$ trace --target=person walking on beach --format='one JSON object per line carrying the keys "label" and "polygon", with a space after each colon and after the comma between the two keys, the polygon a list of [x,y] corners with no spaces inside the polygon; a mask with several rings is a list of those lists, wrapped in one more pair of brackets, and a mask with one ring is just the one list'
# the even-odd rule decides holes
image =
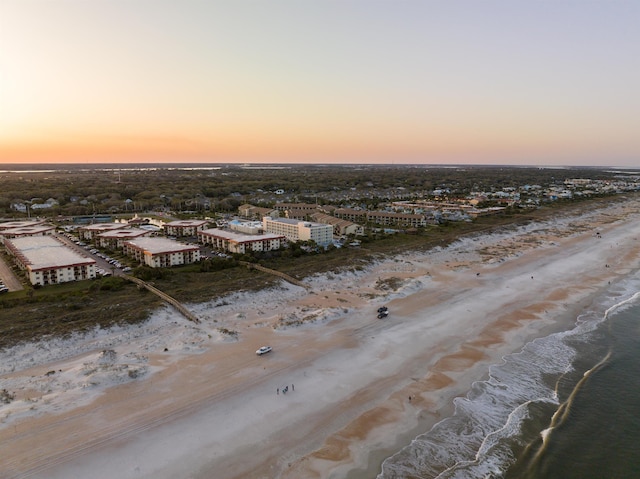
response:
{"label": "person walking on beach", "polygon": [[294,391],[295,390],[294,385],[293,383],[292,385],[292,391]]}
{"label": "person walking on beach", "polygon": [[279,395],[279,388],[277,388],[277,395]]}

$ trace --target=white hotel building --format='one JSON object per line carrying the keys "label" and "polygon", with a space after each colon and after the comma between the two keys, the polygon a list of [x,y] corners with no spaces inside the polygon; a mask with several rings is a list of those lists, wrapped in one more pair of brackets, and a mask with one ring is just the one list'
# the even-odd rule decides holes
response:
{"label": "white hotel building", "polygon": [[31,284],[42,286],[73,281],[90,279],[96,277],[96,261],[77,252],[51,236],[33,236],[10,239],[5,240],[5,245],[8,252],[13,255],[18,266],[26,272]]}
{"label": "white hotel building", "polygon": [[326,246],[332,243],[333,239],[333,225],[281,218],[263,217],[263,230],[266,232],[285,236],[288,240],[293,242],[304,241],[312,241],[321,246]]}

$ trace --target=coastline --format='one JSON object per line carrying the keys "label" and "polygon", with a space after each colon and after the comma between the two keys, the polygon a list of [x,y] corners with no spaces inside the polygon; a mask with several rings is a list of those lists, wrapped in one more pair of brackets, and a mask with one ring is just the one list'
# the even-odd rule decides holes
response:
{"label": "coastline", "polygon": [[[447,248],[389,258],[363,271],[310,278],[311,293],[285,284],[282,289],[234,296],[216,304],[193,305],[204,325],[189,325],[168,309],[157,312],[148,329],[131,327],[122,336],[49,345],[49,349],[72,348],[81,355],[37,360],[42,345],[23,351],[2,352],[2,364],[13,362],[13,372],[2,371],[3,383],[22,388],[13,404],[0,407],[0,440],[6,453],[0,467],[10,477],[82,477],[84,471],[99,469],[96,477],[210,477],[213,470],[218,478],[373,477],[383,459],[453,412],[452,398],[465,395],[473,382],[487,376],[488,368],[536,337],[570,328],[581,310],[609,285],[638,267],[639,255],[636,201],[569,218],[552,219],[506,232],[467,238]],[[89,375],[96,384],[64,390],[64,385]],[[390,306],[390,318],[377,320],[374,309],[383,304]],[[217,332],[219,326],[240,332],[238,342]],[[254,351],[263,344],[273,345],[274,352],[257,358]],[[279,321],[285,317],[303,325],[281,327]],[[296,384],[286,396],[275,392],[282,386]],[[115,350],[117,359],[109,363],[105,350]],[[397,291],[385,283],[403,284]],[[100,376],[85,374],[94,369]]]}

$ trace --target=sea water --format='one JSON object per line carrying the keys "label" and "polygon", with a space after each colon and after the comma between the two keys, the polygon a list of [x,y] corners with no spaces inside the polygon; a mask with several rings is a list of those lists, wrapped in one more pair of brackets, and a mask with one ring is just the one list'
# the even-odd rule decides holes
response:
{"label": "sea water", "polygon": [[490,367],[488,379],[474,383],[466,397],[456,398],[454,414],[438,423],[429,431],[415,438],[408,446],[383,462],[379,479],[419,478],[544,479],[604,479],[640,477],[640,292],[640,274],[635,274],[609,288],[589,311],[585,311],[578,317],[574,328],[531,341],[520,351],[505,357],[502,363]]}

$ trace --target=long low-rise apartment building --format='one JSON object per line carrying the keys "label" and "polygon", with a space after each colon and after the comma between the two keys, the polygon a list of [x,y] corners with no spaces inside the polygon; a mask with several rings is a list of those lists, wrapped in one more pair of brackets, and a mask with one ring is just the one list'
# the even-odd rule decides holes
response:
{"label": "long low-rise apartment building", "polygon": [[313,241],[317,244],[323,246],[329,245],[333,240],[333,226],[328,224],[314,223],[306,221],[293,220],[284,218],[279,218],[263,217],[263,230],[267,233],[271,233],[284,236],[290,241],[296,242],[301,241]]}
{"label": "long low-rise apartment building", "polygon": [[100,247],[110,249],[122,249],[125,241],[133,240],[138,238],[150,236],[152,232],[147,230],[135,228],[127,228],[125,229],[118,229],[106,231],[97,235],[96,242]]}
{"label": "long low-rise apartment building", "polygon": [[141,263],[151,267],[168,267],[194,263],[200,260],[200,249],[198,246],[185,244],[165,238],[155,237],[141,237],[134,240],[125,241],[123,244],[123,250],[125,254],[132,257]]}
{"label": "long low-rise apartment building", "polygon": [[215,228],[205,230],[198,233],[198,238],[201,243],[212,246],[216,250],[227,252],[244,254],[250,252],[278,250],[286,240],[285,235],[272,234],[268,233],[255,235],[249,234],[244,234]]}
{"label": "long low-rise apartment building", "polygon": [[35,224],[20,226],[9,228],[4,228],[0,230],[0,242],[4,242],[6,239],[26,237],[37,236],[44,236],[53,235],[55,232],[55,226],[42,223]]}
{"label": "long low-rise apartment building", "polygon": [[360,235],[364,235],[364,227],[350,221],[322,213],[314,213],[309,216],[315,222],[332,225],[335,236]]}
{"label": "long low-rise apartment building", "polygon": [[367,212],[367,221],[378,224],[387,225],[396,225],[416,227],[426,226],[428,223],[425,215],[411,214],[377,211]]}
{"label": "long low-rise apartment building", "polygon": [[32,236],[26,237],[9,239],[5,240],[5,246],[9,254],[13,256],[17,265],[26,272],[31,284],[43,286],[47,285],[96,278],[96,261],[77,252],[52,236]]}
{"label": "long low-rise apartment building", "polygon": [[238,213],[241,217],[251,219],[260,219],[265,216],[279,217],[279,210],[271,208],[259,207],[248,204],[245,204],[238,207]]}
{"label": "long low-rise apartment building", "polygon": [[339,208],[334,210],[333,215],[338,218],[345,219],[354,222],[361,223],[365,223],[367,220],[367,211],[360,209],[343,208]]}
{"label": "long low-rise apartment building", "polygon": [[399,225],[417,227],[426,226],[429,222],[424,214],[411,214],[380,211],[372,211],[349,209],[343,208],[334,210],[334,215],[339,218],[361,223],[367,222],[385,225]]}
{"label": "long low-rise apartment building", "polygon": [[39,225],[47,222],[43,219],[34,219],[32,220],[20,220],[0,222],[0,230],[11,228],[18,228]]}
{"label": "long low-rise apartment building", "polygon": [[121,230],[127,227],[125,224],[121,223],[109,222],[111,223],[96,223],[80,227],[76,230],[80,239],[91,242],[95,240],[97,236],[103,233],[110,231],[117,230]]}
{"label": "long low-rise apartment building", "polygon": [[196,236],[197,232],[204,230],[207,224],[207,220],[177,220],[165,224],[164,227],[166,234],[170,236]]}

